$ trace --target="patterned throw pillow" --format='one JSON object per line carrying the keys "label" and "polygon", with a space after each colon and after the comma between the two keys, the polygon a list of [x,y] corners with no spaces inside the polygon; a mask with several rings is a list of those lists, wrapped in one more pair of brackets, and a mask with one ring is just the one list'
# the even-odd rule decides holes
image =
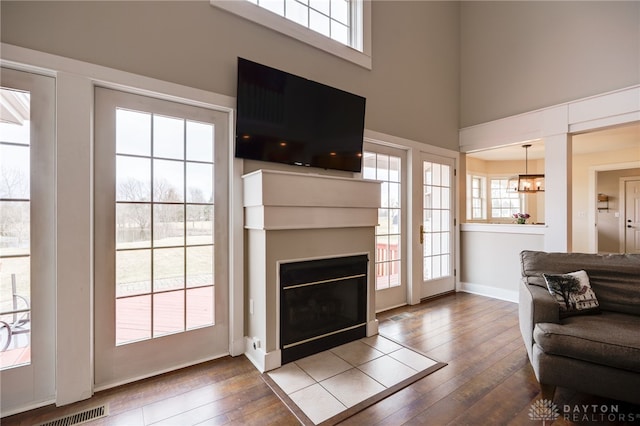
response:
{"label": "patterned throw pillow", "polygon": [[558,303],[560,307],[560,317],[562,318],[573,315],[599,313],[599,304],[595,294],[592,289],[590,284],[588,274],[583,270],[578,271],[566,274],[542,274],[547,285],[548,290]]}

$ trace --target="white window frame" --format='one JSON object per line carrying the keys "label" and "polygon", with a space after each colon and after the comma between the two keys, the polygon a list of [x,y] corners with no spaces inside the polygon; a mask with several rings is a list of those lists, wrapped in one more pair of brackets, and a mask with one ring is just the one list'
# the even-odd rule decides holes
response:
{"label": "white window frame", "polygon": [[[509,217],[493,216],[493,206],[492,208],[493,201],[491,185],[493,180],[506,180],[508,187],[508,182],[514,177],[510,176],[497,175],[495,176],[489,176],[487,180],[487,187],[488,201],[487,208],[488,212],[487,217],[492,221],[509,222],[513,222],[513,218],[510,214]],[[525,199],[522,195],[513,191],[509,191],[507,188],[507,192],[512,193],[510,192],[516,193],[519,201],[520,206],[518,212],[522,212],[526,211]]]}
{"label": "white window frame", "polygon": [[352,23],[360,23],[361,28],[352,28],[352,44],[357,47],[347,46],[288,19],[245,0],[230,1],[220,0],[210,0],[211,5],[281,33],[356,64],[368,69],[372,68],[371,51],[371,0],[354,0],[359,7],[352,7]]}
{"label": "white window frame", "polygon": [[[486,176],[481,174],[471,172],[467,174],[466,213],[466,219],[469,221],[486,221],[488,216],[487,211],[487,199],[488,181]],[[476,178],[480,180],[480,193],[479,197],[473,198],[473,182]],[[481,212],[480,217],[475,217],[473,212],[474,208],[473,203],[474,199],[479,199]]]}

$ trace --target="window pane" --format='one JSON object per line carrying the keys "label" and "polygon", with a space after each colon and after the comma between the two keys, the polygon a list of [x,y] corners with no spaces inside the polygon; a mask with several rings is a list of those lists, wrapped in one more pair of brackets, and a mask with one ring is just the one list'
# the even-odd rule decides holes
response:
{"label": "window pane", "polygon": [[285,16],[290,20],[306,27],[308,26],[308,8],[304,5],[295,0],[286,0],[286,7]]}
{"label": "window pane", "polygon": [[0,108],[0,138],[2,142],[16,143],[30,145],[30,93],[18,90],[4,88],[0,88],[0,95],[10,106],[10,108]]}
{"label": "window pane", "polygon": [[363,156],[363,179],[376,179],[376,154],[367,152],[365,152]]}
{"label": "window pane", "polygon": [[116,152],[120,154],[125,154],[151,156],[151,114],[121,109],[116,109]]}
{"label": "window pane", "polygon": [[151,191],[151,163],[149,159],[139,158],[124,156],[116,156],[116,201],[150,201]]}
{"label": "window pane", "polygon": [[349,4],[347,0],[331,0],[331,17],[345,25],[349,25]]}
{"label": "window pane", "polygon": [[154,281],[153,290],[157,292],[172,289],[184,288],[184,248],[169,248],[155,249],[153,252],[153,265]]}
{"label": "window pane", "polygon": [[330,37],[330,19],[326,16],[319,13],[313,10],[310,10],[310,28],[315,31],[325,36]]}
{"label": "window pane", "polygon": [[195,328],[214,324],[214,286],[201,288],[191,289],[187,289],[187,329]]}
{"label": "window pane", "polygon": [[378,208],[378,224],[376,227],[376,235],[387,235],[389,232],[389,213],[388,209],[382,208]]}
{"label": "window pane", "polygon": [[376,179],[384,181],[389,181],[389,155],[377,154],[377,161],[376,165],[377,169]]}
{"label": "window pane", "polygon": [[187,205],[187,220],[186,224],[187,242],[188,245],[199,244],[214,244],[213,233],[214,207],[213,205]]}
{"label": "window pane", "polygon": [[389,237],[385,235],[383,236],[376,236],[376,262],[382,262],[390,260],[389,255]]}
{"label": "window pane", "polygon": [[0,247],[2,255],[28,255],[30,252],[30,202],[26,201],[4,201],[0,203]]}
{"label": "window pane", "polygon": [[[21,199],[30,199],[30,146],[0,145],[0,198]],[[4,141],[4,134],[2,138]]]}
{"label": "window pane", "polygon": [[400,182],[400,172],[401,168],[400,159],[399,157],[393,157],[393,156],[389,158],[389,180],[395,182]]}
{"label": "window pane", "polygon": [[262,7],[281,16],[285,15],[284,14],[284,0],[259,0],[258,4]]}
{"label": "window pane", "polygon": [[208,162],[214,162],[213,148],[214,146],[214,126],[210,124],[190,121],[187,121],[187,153],[186,158],[187,160]]}
{"label": "window pane", "polygon": [[153,295],[153,336],[156,337],[185,330],[184,303],[184,290],[169,292]]}
{"label": "window pane", "polygon": [[309,4],[311,8],[312,8],[326,15],[329,15],[330,11],[330,1],[328,0],[310,0]]}
{"label": "window pane", "polygon": [[210,285],[214,284],[213,279],[214,266],[213,262],[214,256],[214,246],[198,246],[196,247],[187,247],[187,286],[192,287]]}
{"label": "window pane", "polygon": [[153,120],[154,135],[153,144],[153,156],[157,157],[179,159],[184,159],[184,120],[156,115],[154,115]]}
{"label": "window pane", "polygon": [[116,297],[147,293],[151,291],[151,250],[126,250],[126,251],[116,251]]}
{"label": "window pane", "polygon": [[151,246],[151,207],[149,204],[135,203],[128,204],[116,203],[116,249],[135,248],[146,248]]}
{"label": "window pane", "polygon": [[187,163],[187,202],[194,203],[211,203],[214,201],[213,186],[213,179],[214,167],[212,164],[192,163]]}
{"label": "window pane", "polygon": [[331,20],[331,38],[343,44],[348,45],[349,43],[349,34],[348,27],[336,21]]}
{"label": "window pane", "polygon": [[153,164],[154,168],[154,202],[180,202],[184,200],[184,163],[178,161],[158,160],[154,160]]}
{"label": "window pane", "polygon": [[151,338],[151,295],[140,296],[120,299],[116,299],[116,345],[119,345],[135,341]]}
{"label": "window pane", "polygon": [[184,244],[184,205],[180,204],[153,204],[153,219],[154,217],[153,229],[154,247],[164,246],[178,246]]}
{"label": "window pane", "polygon": [[388,218],[389,226],[389,233],[394,234],[401,234],[401,209],[390,209],[388,214],[389,220]]}

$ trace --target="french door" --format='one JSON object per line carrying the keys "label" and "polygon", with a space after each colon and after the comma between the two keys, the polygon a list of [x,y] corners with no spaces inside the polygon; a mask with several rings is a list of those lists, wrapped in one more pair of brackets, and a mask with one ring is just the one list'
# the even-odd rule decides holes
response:
{"label": "french door", "polygon": [[381,181],[381,204],[378,215],[378,224],[376,228],[375,277],[376,299],[376,311],[382,311],[407,304],[408,297],[407,286],[407,270],[405,238],[406,234],[406,207],[405,184],[407,180],[406,151],[384,146],[366,143],[363,158],[363,178]]}
{"label": "french door", "polygon": [[229,352],[227,255],[228,251],[228,116],[223,112],[97,87],[95,112],[95,384],[97,389],[109,387],[223,355]]}
{"label": "french door", "polygon": [[454,243],[454,219],[455,215],[454,202],[454,160],[421,153],[421,206],[417,246],[414,261],[422,266],[422,274],[420,298],[425,298],[455,290],[455,283],[454,266],[455,262]]}
{"label": "french door", "polygon": [[54,78],[3,68],[0,73],[0,249],[0,395],[2,416],[50,402],[55,398],[55,235],[54,231],[55,223],[55,174],[54,169],[55,147],[55,83]]}

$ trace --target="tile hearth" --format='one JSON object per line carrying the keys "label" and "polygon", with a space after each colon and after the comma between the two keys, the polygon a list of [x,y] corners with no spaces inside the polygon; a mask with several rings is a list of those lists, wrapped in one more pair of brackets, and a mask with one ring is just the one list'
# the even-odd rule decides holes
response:
{"label": "tile hearth", "polygon": [[438,364],[438,362],[382,336],[378,335],[358,340],[287,364],[266,374],[313,423],[318,424],[352,407],[425,370]]}

